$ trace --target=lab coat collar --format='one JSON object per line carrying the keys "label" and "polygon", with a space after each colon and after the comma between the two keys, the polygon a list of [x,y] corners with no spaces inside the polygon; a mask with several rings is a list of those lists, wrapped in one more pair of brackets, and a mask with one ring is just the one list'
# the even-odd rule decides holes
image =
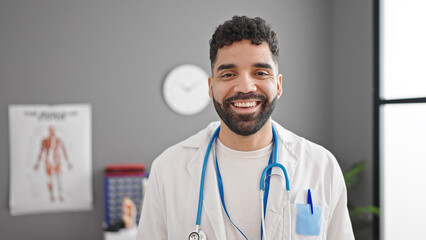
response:
{"label": "lab coat collar", "polygon": [[[222,214],[222,210],[213,161],[212,154],[210,154],[206,169],[202,215],[201,224],[201,228],[203,228],[203,221],[207,215],[217,239],[226,239],[224,223],[224,219]],[[270,183],[270,187],[265,220],[266,231],[269,238],[273,239],[282,220],[283,208],[288,196],[285,190],[285,180],[283,172],[278,168],[272,168],[272,175],[280,175],[271,178]],[[213,122],[206,128],[195,135],[182,142],[183,146],[191,148],[198,148],[197,152],[192,160],[189,161],[187,168],[192,179],[197,192],[199,191],[203,161],[208,143],[213,133],[221,123],[219,122]],[[291,184],[299,159],[295,151],[296,145],[302,139],[284,128],[274,121],[271,121],[277,132],[279,144],[278,147],[278,162],[284,165],[287,171],[290,183],[291,190]]]}
{"label": "lab coat collar", "polygon": [[[202,146],[207,144],[211,136],[220,124],[220,121],[216,121],[211,123],[204,129],[199,132],[193,136],[187,139],[182,142],[183,146],[193,148],[198,148]],[[276,122],[272,120],[272,124],[273,124],[277,131],[278,137],[281,143],[286,145],[287,150],[291,151],[294,155],[293,150],[292,144],[298,142],[302,139],[293,133],[287,130],[280,125]]]}

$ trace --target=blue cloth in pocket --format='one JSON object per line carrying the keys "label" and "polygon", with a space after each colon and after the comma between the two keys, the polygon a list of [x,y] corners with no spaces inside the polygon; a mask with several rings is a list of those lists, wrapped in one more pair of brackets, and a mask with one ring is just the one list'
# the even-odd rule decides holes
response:
{"label": "blue cloth in pocket", "polygon": [[309,204],[297,204],[297,212],[296,229],[296,233],[303,235],[309,235],[316,236],[320,235],[321,229],[321,207],[319,206],[314,206],[313,209],[313,214],[311,213],[311,209]]}

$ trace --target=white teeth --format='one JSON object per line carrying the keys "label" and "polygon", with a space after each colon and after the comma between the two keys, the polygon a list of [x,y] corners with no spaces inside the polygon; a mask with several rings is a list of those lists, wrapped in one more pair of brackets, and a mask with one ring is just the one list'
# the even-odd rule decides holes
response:
{"label": "white teeth", "polygon": [[252,107],[256,106],[256,102],[236,102],[238,103],[234,103],[234,106],[239,107]]}

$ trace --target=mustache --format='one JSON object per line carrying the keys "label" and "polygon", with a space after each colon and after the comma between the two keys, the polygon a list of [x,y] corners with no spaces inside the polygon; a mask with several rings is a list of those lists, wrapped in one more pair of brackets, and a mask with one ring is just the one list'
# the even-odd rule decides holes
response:
{"label": "mustache", "polygon": [[253,93],[255,92],[251,92],[245,93],[239,92],[234,95],[225,99],[224,102],[224,104],[228,104],[233,101],[241,100],[254,99],[259,100],[263,102],[266,102],[267,100],[266,96],[257,94]]}

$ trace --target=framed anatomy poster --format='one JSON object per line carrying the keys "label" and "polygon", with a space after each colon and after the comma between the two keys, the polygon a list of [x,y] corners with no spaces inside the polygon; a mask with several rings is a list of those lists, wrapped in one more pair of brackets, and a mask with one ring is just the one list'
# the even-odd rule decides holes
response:
{"label": "framed anatomy poster", "polygon": [[82,105],[9,105],[10,165],[10,197],[9,202],[11,215],[17,215],[50,212],[91,210],[93,205],[92,177],[91,106],[83,103]]}

